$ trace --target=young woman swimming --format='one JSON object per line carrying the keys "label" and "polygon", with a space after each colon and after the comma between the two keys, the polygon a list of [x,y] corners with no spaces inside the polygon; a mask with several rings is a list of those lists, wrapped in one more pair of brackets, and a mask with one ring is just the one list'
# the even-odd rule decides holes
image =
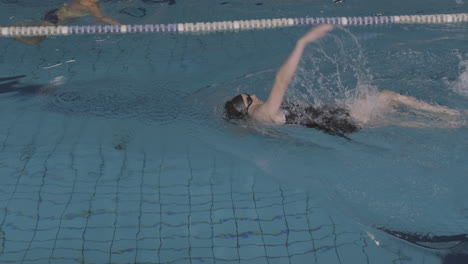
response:
{"label": "young woman swimming", "polygon": [[[300,105],[287,102],[283,102],[284,96],[288,86],[297,68],[306,45],[319,39],[332,29],[332,25],[320,25],[312,29],[297,41],[296,45],[289,57],[276,74],[275,81],[268,98],[265,102],[259,99],[254,95],[250,95],[245,93],[238,95],[225,103],[225,119],[242,119],[251,118],[262,123],[271,124],[293,124],[300,125],[321,130],[332,135],[342,136],[346,138],[346,134],[352,133],[373,122],[369,109],[369,103],[368,99],[356,100],[353,107],[343,107],[335,105],[326,105],[317,107],[312,105]],[[460,114],[458,111],[442,106],[435,106],[416,99],[412,97],[406,96],[386,90],[383,90],[373,97],[377,103],[379,109],[374,110],[390,109],[400,105],[404,105],[410,108],[450,116],[456,116]],[[420,127],[425,125],[418,122],[400,122],[400,126]]]}
{"label": "young woman swimming", "polygon": [[[106,17],[101,11],[98,4],[99,0],[73,0],[69,3],[64,5],[60,8],[51,10],[45,15],[43,19],[39,24],[35,24],[34,26],[56,26],[65,25],[69,23],[73,20],[77,18],[86,16],[91,15],[103,22],[115,25],[121,25],[118,21],[114,19]],[[14,39],[29,44],[36,44],[43,40],[45,37],[42,36],[38,37],[18,37]]]}

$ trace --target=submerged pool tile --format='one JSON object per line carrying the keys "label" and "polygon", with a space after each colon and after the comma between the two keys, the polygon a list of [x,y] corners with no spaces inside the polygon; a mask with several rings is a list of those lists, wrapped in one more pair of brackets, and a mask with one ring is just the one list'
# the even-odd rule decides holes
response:
{"label": "submerged pool tile", "polygon": [[213,239],[215,247],[216,246],[226,246],[228,247],[233,246],[237,246],[238,236],[237,230],[235,225],[236,224],[232,222],[230,223],[226,223],[219,225],[214,225],[213,228],[214,235]]}
{"label": "submerged pool tile", "polygon": [[165,212],[167,213],[163,213],[162,216],[161,221],[167,225],[173,227],[179,227],[186,226],[188,222],[188,216],[189,216],[188,212],[186,213],[181,213],[169,212]]}
{"label": "submerged pool tile", "polygon": [[190,199],[190,204],[192,208],[192,211],[209,211],[213,203],[211,199],[211,196],[191,196]]}
{"label": "submerged pool tile", "polygon": [[355,245],[351,244],[343,244],[338,247],[337,251],[340,258],[340,259],[345,260],[352,260],[357,263],[366,263],[368,259],[367,260],[367,256],[363,253],[363,248],[361,248]]}
{"label": "submerged pool tile", "polygon": [[158,197],[155,197],[147,195],[143,195],[141,202],[141,210],[144,212],[154,213],[156,209],[158,213],[159,211],[159,207],[161,206],[161,202],[160,204]]}
{"label": "submerged pool tile", "polygon": [[312,241],[303,241],[301,242],[289,242],[288,249],[290,255],[297,255],[306,254],[309,252],[314,252],[315,249],[313,244]]}
{"label": "submerged pool tile", "polygon": [[260,219],[265,220],[273,220],[277,221],[284,218],[283,209],[284,208],[280,205],[272,205],[274,206],[263,208],[261,208],[257,207],[257,211]]}
{"label": "submerged pool tile", "polygon": [[271,243],[275,244],[279,243],[283,243],[285,241],[286,235],[289,232],[285,223],[281,218],[270,221],[260,221],[260,223],[263,233],[265,241],[267,244]]}
{"label": "submerged pool tile", "polygon": [[246,259],[242,259],[240,262],[242,264],[267,264],[269,263],[267,257],[263,256],[258,257]]}
{"label": "submerged pool tile", "polygon": [[137,242],[136,240],[139,249],[151,250],[155,250],[159,248],[161,244],[161,239],[158,235],[158,237],[154,236],[150,236],[146,237],[142,237],[137,239]]}
{"label": "submerged pool tile", "polygon": [[[271,264],[279,264],[290,263],[290,261],[289,257],[268,257],[268,263]],[[329,264],[331,263],[326,263]]]}
{"label": "submerged pool tile", "polygon": [[96,185],[96,191],[95,200],[106,198],[114,199],[116,195],[117,190],[117,186],[113,183],[109,184],[99,183],[101,184]]}
{"label": "submerged pool tile", "polygon": [[197,211],[199,210],[195,210],[196,208],[191,206],[190,208],[191,212],[189,218],[191,222],[198,223],[210,223],[211,213],[210,211],[203,210]]}
{"label": "submerged pool tile", "polygon": [[239,237],[239,243],[240,245],[259,244],[263,244],[263,235],[258,226],[257,224],[256,228],[254,225],[248,224],[250,225],[246,225],[243,223],[238,223]]}
{"label": "submerged pool tile", "polygon": [[100,228],[112,226],[114,223],[116,215],[110,211],[109,212],[98,210],[96,210],[87,220],[87,226],[93,228]]}
{"label": "submerged pool tile", "polygon": [[224,212],[229,215],[229,211],[231,212],[230,214],[233,214],[233,208],[232,201],[230,200],[226,200],[224,201],[218,201],[213,203],[213,206],[211,210],[214,214],[219,214],[220,212]]}
{"label": "submerged pool tile", "polygon": [[211,237],[205,238],[201,238],[196,235],[192,236],[192,234],[189,239],[189,243],[191,246],[192,247],[196,247],[211,248],[213,245],[213,238]]}
{"label": "submerged pool tile", "polygon": [[334,241],[335,237],[333,234],[333,232],[334,232],[332,227],[327,225],[325,225],[323,226],[315,227],[311,227],[312,231],[312,235],[315,241],[316,239],[317,243],[325,244],[329,244],[331,242],[329,241]]}
{"label": "submerged pool tile", "polygon": [[[321,264],[315,261],[315,257],[313,252],[309,252],[307,253],[300,254],[294,255],[292,255],[290,259],[291,259],[291,263],[298,264],[303,264],[301,263],[308,264]],[[351,264],[353,263],[344,261],[343,264],[347,263]],[[367,263],[365,262],[356,262],[356,264],[359,263]],[[333,263],[322,263],[325,264],[335,264]]]}
{"label": "submerged pool tile", "polygon": [[74,259],[70,258],[50,258],[52,259],[46,258],[39,258],[37,259],[31,259],[22,261],[22,263],[29,264],[42,263],[40,262],[49,263],[55,263],[53,264],[68,262],[74,262]]}
{"label": "submerged pool tile", "polygon": [[24,255],[24,251],[15,252],[5,251],[0,257],[0,262],[3,263],[17,263],[19,262],[17,261],[22,259]]}
{"label": "submerged pool tile", "polygon": [[323,243],[323,241],[315,241],[317,256],[318,263],[339,263],[338,255],[336,253],[336,249],[332,240],[330,243]]}
{"label": "submerged pool tile", "polygon": [[265,247],[266,249],[266,253],[268,257],[287,257],[288,255],[288,250],[286,246],[286,245],[281,244],[279,245],[269,245],[269,243],[266,243]]}
{"label": "submerged pool tile", "polygon": [[251,202],[253,198],[252,193],[248,192],[245,192],[241,193],[232,193],[232,197],[230,197],[235,205],[236,209],[237,208],[249,207]]}
{"label": "submerged pool tile", "polygon": [[303,214],[297,214],[293,215],[287,215],[286,218],[288,225],[290,229],[307,229],[308,227],[308,220],[307,215]]}
{"label": "submerged pool tile", "polygon": [[140,224],[142,228],[147,228],[156,227],[160,222],[161,215],[158,213],[151,214],[147,213],[143,213],[141,216],[140,220]]}
{"label": "submerged pool tile", "polygon": [[60,259],[66,258],[69,259],[78,259],[82,257],[82,255],[81,248],[61,248],[59,247],[54,250],[52,257],[58,259],[54,262],[57,263],[61,263],[57,260]]}
{"label": "submerged pool tile", "polygon": [[216,246],[213,250],[214,255],[217,260],[216,263],[218,263],[218,258],[219,260],[230,261],[237,261],[239,258],[239,253],[240,255],[238,248],[234,247],[220,247]]}
{"label": "submerged pool tile", "polygon": [[213,227],[208,223],[201,223],[193,224],[193,223],[189,226],[190,232],[190,236],[200,239],[211,239],[212,237]]}
{"label": "submerged pool tile", "polygon": [[304,214],[304,213],[306,206],[305,202],[303,201],[295,201],[293,202],[285,203],[285,207],[284,205],[285,210],[285,214],[289,215],[293,215]]}
{"label": "submerged pool tile", "polygon": [[214,263],[213,258],[213,251],[211,247],[205,247],[199,246],[197,245],[196,247],[192,247],[190,251],[191,261],[193,263]]}
{"label": "submerged pool tile", "polygon": [[129,262],[130,263],[158,263],[158,253],[156,249],[148,249],[142,248],[144,249],[140,249],[136,252],[134,253],[136,254],[135,261]]}
{"label": "submerged pool tile", "polygon": [[[189,199],[188,195],[182,194],[183,195],[178,195],[164,194],[161,198],[160,203],[164,205],[174,207],[174,208],[181,207],[185,206],[187,208],[189,205]],[[188,211],[187,209],[184,211]],[[175,210],[170,210],[173,211]]]}
{"label": "submerged pool tile", "polygon": [[136,224],[134,223],[138,223],[138,214],[139,216],[138,207],[136,206],[131,206],[125,207],[121,206],[118,212],[116,225],[119,226],[131,226]]}
{"label": "submerged pool tile", "polygon": [[175,249],[179,250],[180,249],[189,248],[189,246],[188,237],[184,236],[176,235],[173,235],[169,236],[164,236],[162,237],[162,241],[161,248],[164,249]]}
{"label": "submerged pool tile", "polygon": [[25,260],[32,260],[41,259],[45,260],[49,259],[50,255],[52,251],[52,248],[43,247],[41,248],[35,248],[33,247],[29,249],[25,256],[24,255]]}
{"label": "submerged pool tile", "polygon": [[228,208],[218,208],[212,211],[211,220],[212,218],[213,224],[222,224],[226,222],[230,222],[233,221],[234,217],[234,212],[232,208],[226,207]]}
{"label": "submerged pool tile", "polygon": [[122,227],[116,227],[114,235],[114,239],[117,240],[135,239],[138,231],[136,228]]}
{"label": "submerged pool tile", "polygon": [[[5,247],[5,248],[9,247],[13,247],[13,249],[7,249],[11,251],[18,250],[20,250],[26,246],[33,237],[33,229],[26,230],[10,229],[3,227],[1,232],[4,232],[4,235],[8,243]],[[15,248],[15,247],[21,247],[16,249]]]}
{"label": "submerged pool tile", "polygon": [[193,198],[203,200],[211,199],[211,196],[213,192],[212,188],[213,187],[207,184],[205,185],[192,185],[190,188],[190,192]]}
{"label": "submerged pool tile", "polygon": [[[252,219],[256,219],[258,215],[257,210],[252,206],[252,202],[250,202],[249,205],[244,207],[236,206],[235,212],[236,214],[239,218]],[[246,205],[245,203],[244,205]]]}
{"label": "submerged pool tile", "polygon": [[186,263],[188,259],[186,259],[189,254],[189,249],[187,248],[181,248],[175,249],[167,248],[163,248],[159,251],[158,260],[162,263],[179,261],[182,261],[182,263]]}
{"label": "submerged pool tile", "polygon": [[137,209],[142,211],[143,214],[155,214],[160,212],[161,207],[162,207],[160,203],[155,201],[150,202],[147,200],[143,200],[141,205],[141,209],[139,208]]}
{"label": "submerged pool tile", "polygon": [[239,254],[241,259],[254,259],[261,258],[265,256],[265,250],[266,250],[263,246],[251,245],[241,245],[239,248]]}
{"label": "submerged pool tile", "polygon": [[112,246],[110,262],[130,263],[134,263],[133,262],[135,258],[135,241],[123,240],[118,240],[114,242]]}
{"label": "submerged pool tile", "polygon": [[[183,187],[187,188],[186,186],[190,177],[190,173],[189,170],[177,169],[176,169],[170,168],[172,169],[167,169],[163,170],[160,176],[159,183],[162,186],[173,188],[179,188]],[[185,193],[188,190],[186,189]]]}
{"label": "submerged pool tile", "polygon": [[47,241],[43,243],[49,243],[48,241],[54,241],[55,240],[58,229],[58,225],[57,227],[53,229],[43,230],[37,230],[35,236],[35,240],[40,241]]}
{"label": "submerged pool tile", "polygon": [[93,264],[110,263],[109,260],[109,254],[106,252],[89,252],[89,251],[85,253],[85,259],[84,257],[85,263]]}
{"label": "submerged pool tile", "polygon": [[[24,215],[22,214],[29,215],[33,213],[31,212],[36,212],[37,204],[27,199],[16,199],[14,198],[10,200],[9,207],[10,211],[8,215],[9,218],[12,215]],[[19,222],[16,220],[19,218],[19,221],[23,223],[20,224],[24,227],[28,226],[29,225],[25,222],[29,222],[27,220],[22,217],[20,217],[15,216],[15,222]],[[30,222],[33,219],[29,219]]]}
{"label": "submerged pool tile", "polygon": [[308,232],[310,231],[302,230],[290,230],[288,238],[288,243],[301,242],[305,241],[310,242],[312,241],[311,234]]}
{"label": "submerged pool tile", "polygon": [[86,241],[91,240],[95,242],[103,242],[107,243],[108,241],[112,241],[113,236],[114,232],[114,228],[110,227],[100,227],[98,228],[88,228],[85,234],[85,239]]}

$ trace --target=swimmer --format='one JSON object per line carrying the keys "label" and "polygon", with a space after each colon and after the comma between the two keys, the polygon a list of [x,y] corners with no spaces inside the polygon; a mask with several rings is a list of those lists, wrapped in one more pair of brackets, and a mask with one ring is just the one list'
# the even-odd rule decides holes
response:
{"label": "swimmer", "polygon": [[[91,15],[103,22],[115,25],[121,25],[117,20],[110,18],[106,17],[101,11],[98,4],[99,0],[72,0],[69,4],[64,4],[61,8],[57,9],[50,10],[44,17],[42,21],[33,25],[26,25],[29,26],[59,26],[68,24],[74,19],[86,16]],[[45,39],[45,36],[40,36],[38,37],[16,37],[15,39],[24,43],[34,45]],[[17,26],[22,26],[20,25],[27,26],[23,23],[17,23]]]}
{"label": "swimmer", "polygon": [[[297,68],[306,45],[319,39],[324,36],[332,29],[332,25],[321,25],[313,28],[300,39],[297,42],[295,47],[289,57],[278,71],[276,75],[274,84],[270,92],[268,99],[264,102],[255,96],[245,93],[238,95],[225,103],[224,114],[225,119],[231,120],[236,119],[245,119],[250,118],[261,123],[270,124],[293,124],[321,130],[329,134],[347,138],[347,134],[355,132],[366,126],[375,123],[371,115],[372,111],[364,111],[371,105],[367,99],[357,100],[352,107],[343,107],[336,105],[313,106],[311,105],[301,105],[283,101],[286,90]],[[444,106],[432,105],[424,102],[412,97],[402,95],[388,90],[380,91],[375,97],[379,108],[393,109],[399,105],[403,105],[410,108],[418,110],[426,111],[446,116],[457,116],[461,114],[457,111]],[[412,127],[422,127],[426,125],[418,122],[402,122],[397,125]]]}

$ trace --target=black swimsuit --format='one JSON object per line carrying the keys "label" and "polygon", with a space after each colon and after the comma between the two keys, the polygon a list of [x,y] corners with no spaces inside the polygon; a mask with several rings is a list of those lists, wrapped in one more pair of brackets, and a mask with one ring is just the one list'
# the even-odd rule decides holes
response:
{"label": "black swimsuit", "polygon": [[59,11],[59,9],[52,9],[54,10],[50,10],[44,17],[43,20],[51,23],[55,25],[57,25],[60,21],[59,17],[58,19],[57,11]]}
{"label": "black swimsuit", "polygon": [[282,103],[281,109],[285,111],[285,118],[286,124],[292,124],[301,125],[310,128],[315,128],[323,131],[329,134],[339,136],[346,138],[346,134],[352,133],[358,131],[360,128],[349,115],[349,111],[346,109],[330,105],[326,105],[319,107],[308,105],[301,105],[289,103]]}

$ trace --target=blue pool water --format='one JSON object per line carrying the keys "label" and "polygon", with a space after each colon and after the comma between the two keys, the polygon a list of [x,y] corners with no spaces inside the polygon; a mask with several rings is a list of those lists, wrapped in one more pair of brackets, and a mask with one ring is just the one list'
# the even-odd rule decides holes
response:
{"label": "blue pool water", "polygon": [[[233,125],[222,120],[223,101],[244,90],[266,98],[276,71],[306,28],[298,27],[233,33],[88,36],[51,37],[37,46],[27,46],[6,38],[0,39],[0,78],[24,75],[15,85],[0,82],[0,263],[354,263],[465,263],[468,243],[431,243],[415,245],[378,229],[438,237],[468,234],[468,198],[466,193],[468,162],[468,128],[463,125],[453,128],[405,128],[394,126],[366,128],[350,136],[348,140],[301,127],[271,127],[254,124]],[[387,89],[458,109],[468,109],[468,32],[465,24],[446,25],[396,25],[338,28],[317,45],[308,47],[287,96],[292,99],[312,102],[350,99],[351,93]],[[105,13],[129,24],[187,22],[280,17],[422,14],[468,12],[468,3],[464,0],[412,1],[348,1],[341,3],[326,1],[218,1],[178,1],[174,4],[136,1],[100,1]],[[42,16],[47,11],[60,5],[62,1],[4,0],[0,2],[0,25]],[[97,23],[91,18],[83,18],[78,24]],[[428,116],[424,121],[439,122]]]}

